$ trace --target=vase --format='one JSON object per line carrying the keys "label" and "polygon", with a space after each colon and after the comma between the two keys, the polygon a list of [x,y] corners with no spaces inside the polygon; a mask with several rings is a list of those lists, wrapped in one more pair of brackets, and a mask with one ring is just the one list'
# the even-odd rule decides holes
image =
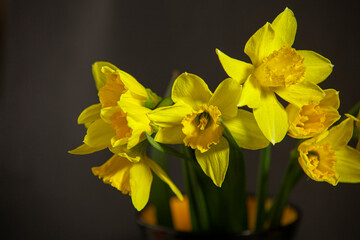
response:
{"label": "vase", "polygon": [[[298,224],[301,219],[301,212],[298,207],[290,204],[284,209],[284,213],[281,222],[281,226],[260,231],[254,231],[255,220],[256,208],[256,200],[254,196],[249,196],[247,201],[249,229],[240,233],[207,232],[197,232],[191,231],[189,208],[187,198],[182,202],[173,197],[170,203],[174,227],[173,229],[157,225],[156,224],[156,215],[154,207],[152,205],[148,205],[144,210],[139,213],[138,224],[141,229],[143,239],[150,240],[196,240],[208,239],[233,240],[290,240],[294,238]],[[271,200],[269,200],[267,205],[271,205]]]}

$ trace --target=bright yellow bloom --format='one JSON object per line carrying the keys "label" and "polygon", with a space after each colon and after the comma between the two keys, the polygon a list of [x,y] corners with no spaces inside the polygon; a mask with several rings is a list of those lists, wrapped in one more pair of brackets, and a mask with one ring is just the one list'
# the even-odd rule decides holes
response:
{"label": "bright yellow bloom", "polygon": [[93,73],[98,90],[98,94],[100,103],[91,106],[85,109],[80,115],[78,119],[78,124],[84,124],[87,128],[87,133],[84,139],[84,144],[76,149],[69,152],[75,154],[86,154],[101,150],[108,147],[117,147],[121,145],[126,145],[128,150],[145,139],[144,131],[151,135],[153,131],[149,124],[151,122],[146,118],[146,113],[156,106],[161,99],[149,89],[146,89],[140,84],[130,75],[111,64],[106,62],[96,62],[93,66]]}
{"label": "bright yellow bloom", "polygon": [[93,167],[92,170],[93,174],[103,179],[104,183],[109,184],[119,190],[124,194],[130,194],[134,207],[139,211],[143,209],[148,202],[153,176],[151,170],[158,175],[160,179],[167,183],[181,201],[183,197],[180,191],[170,179],[166,173],[162,170],[160,166],[143,154],[138,156],[141,158],[138,162],[132,162],[125,158],[116,154],[102,165],[97,167]]}
{"label": "bright yellow bloom", "polygon": [[222,135],[224,129],[220,121],[221,118],[232,134],[239,146],[248,149],[257,149],[266,147],[268,142],[259,129],[253,116],[251,113],[237,108],[237,103],[241,93],[241,87],[237,82],[230,78],[223,81],[217,88],[214,93],[211,92],[205,82],[199,77],[193,74],[183,73],[175,81],[172,90],[172,99],[175,104],[171,106],[159,108],[148,113],[148,117],[159,128],[154,140],[162,143],[175,144],[184,144],[194,149],[197,160],[202,169],[213,181],[217,186],[221,186],[227,170],[229,158],[229,145],[226,139]]}
{"label": "bright yellow bloom", "polygon": [[238,81],[239,84],[243,84],[243,92],[239,101],[239,106],[247,106],[253,109],[254,116],[260,128],[268,140],[274,144],[281,141],[284,137],[288,129],[288,121],[286,112],[283,107],[276,98],[275,93],[288,102],[300,107],[304,105],[309,105],[315,102],[319,102],[324,96],[324,92],[316,85],[324,80],[332,71],[332,65],[329,60],[312,51],[296,50],[291,47],[294,41],[297,27],[297,23],[292,11],[287,8],[271,23],[267,23],[254,34],[247,42],[245,48],[245,53],[250,57],[252,64],[246,63],[232,58],[217,50],[218,57],[226,73],[232,78]]}
{"label": "bright yellow bloom", "polygon": [[293,104],[289,104],[286,108],[288,114],[289,122],[289,129],[288,133],[291,137],[301,139],[305,138],[309,138],[321,133],[327,129],[340,118],[340,116],[337,109],[338,109],[340,104],[338,92],[333,89],[328,89],[324,91],[326,95],[321,101],[317,103],[313,103],[309,105],[305,105],[300,108]]}
{"label": "bright yellow bloom", "polygon": [[354,119],[358,120],[353,117],[349,117],[338,125],[323,133],[300,144],[298,148],[299,154],[300,152],[299,162],[305,173],[312,179],[316,181],[325,181],[335,186],[339,182],[352,183],[356,183],[360,182],[360,151],[357,150],[347,145],[352,136],[353,132]]}
{"label": "bright yellow bloom", "polygon": [[87,129],[87,133],[84,139],[84,144],[77,148],[69,152],[73,154],[87,154],[107,148],[113,152],[114,156],[101,166],[92,168],[93,173],[125,194],[131,195],[132,201],[136,209],[140,211],[148,202],[151,185],[153,177],[151,170],[167,183],[177,196],[182,200],[182,194],[173,183],[162,169],[157,164],[147,157],[145,153],[147,144],[143,141],[145,138],[144,132],[150,134],[153,132],[146,114],[154,108],[160,100],[158,96],[142,86],[130,75],[120,70],[110,63],[102,62],[96,62],[93,66],[93,72],[100,102],[85,109],[80,115],[78,119],[78,124],[84,124]]}

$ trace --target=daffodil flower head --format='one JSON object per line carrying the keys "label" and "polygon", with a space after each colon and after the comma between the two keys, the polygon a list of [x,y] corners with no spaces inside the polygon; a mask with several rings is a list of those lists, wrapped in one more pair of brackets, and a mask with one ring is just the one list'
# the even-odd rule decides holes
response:
{"label": "daffodil flower head", "polygon": [[289,104],[286,108],[288,114],[289,122],[289,131],[288,133],[291,137],[301,139],[305,138],[309,138],[321,133],[326,130],[334,123],[340,118],[340,116],[337,109],[338,109],[340,104],[338,92],[333,89],[328,89],[324,91],[326,95],[324,99],[317,103],[313,103],[308,105],[305,105],[300,108],[293,104]]}
{"label": "daffodil flower head", "polygon": [[243,84],[243,92],[239,100],[238,106],[247,106],[253,109],[254,116],[260,128],[268,140],[274,144],[281,141],[288,131],[288,120],[286,112],[284,108],[277,99],[276,95],[282,98],[286,101],[299,107],[317,102],[324,98],[325,94],[317,84],[325,80],[332,71],[333,66],[329,60],[312,51],[297,50],[291,47],[294,41],[297,28],[297,23],[293,13],[290,9],[286,8],[272,23],[267,23],[254,34],[248,41],[245,46],[245,53],[250,57],[252,64],[246,63],[232,58],[223,53],[219,50],[216,50],[220,61],[227,74],[232,78],[238,81],[239,84]]}
{"label": "daffodil flower head", "polygon": [[220,117],[232,133],[239,146],[250,149],[258,149],[267,146],[268,142],[259,129],[252,114],[246,111],[238,109],[237,103],[241,93],[241,86],[234,80],[229,78],[220,83],[214,93],[210,91],[206,83],[199,77],[193,74],[185,73],[179,76],[175,81],[173,86],[171,95],[174,105],[165,107],[158,108],[148,113],[148,117],[158,129],[155,140],[162,143],[177,144],[183,144],[194,149],[196,158],[203,171],[207,175],[213,180],[214,184],[220,187],[225,177],[228,165],[229,157],[229,145],[226,139],[222,136],[224,128],[220,121]]}
{"label": "daffodil flower head", "polygon": [[356,183],[360,181],[360,152],[357,150],[347,145],[352,136],[353,132],[354,118],[349,116],[346,120],[319,135],[304,142],[299,145],[298,150],[300,154],[299,159],[299,163],[306,174],[312,179],[316,181],[325,181],[335,186],[340,182]]}
{"label": "daffodil flower head", "polygon": [[181,193],[163,170],[152,160],[146,157],[142,158],[139,162],[131,162],[126,158],[115,155],[102,165],[97,167],[93,167],[92,170],[93,174],[103,179],[103,182],[109,184],[119,190],[124,194],[131,196],[132,202],[135,208],[139,211],[143,209],[149,200],[150,191],[153,178],[152,170],[164,181],[169,185],[181,201],[183,197]]}
{"label": "daffodil flower head", "polygon": [[158,104],[161,99],[149,89],[146,89],[130,75],[108,62],[97,62],[93,64],[92,70],[98,92],[99,99],[99,103],[86,108],[79,116],[78,123],[83,124],[87,127],[87,133],[84,139],[84,144],[78,148],[71,151],[74,154],[86,154],[101,150],[105,148],[116,147],[124,145],[129,149],[135,146],[145,139],[144,132],[151,134],[153,131],[150,126],[146,114]]}
{"label": "daffodil flower head", "polygon": [[285,45],[278,50],[276,50],[268,56],[264,58],[262,62],[259,66],[255,68],[254,72],[254,76],[261,87],[283,87],[285,88],[291,85],[302,82],[304,79],[306,68],[304,65],[304,57],[297,53],[295,49],[291,48],[289,45]]}
{"label": "daffodil flower head", "polygon": [[182,201],[183,197],[180,191],[165,172],[161,169],[162,168],[146,155],[147,142],[142,142],[130,150],[123,146],[111,148],[111,151],[115,154],[109,160],[102,165],[97,167],[93,167],[92,170],[93,174],[103,179],[104,183],[109,184],[119,190],[124,194],[131,196],[132,202],[135,208],[139,211],[143,209],[148,202],[153,176],[152,171],[162,180],[169,185],[169,186],[179,199]]}
{"label": "daffodil flower head", "polygon": [[223,131],[223,127],[220,122],[220,118],[221,114],[220,110],[215,106],[211,105],[209,106],[204,104],[200,106],[198,111],[195,110],[191,113],[185,116],[181,123],[183,126],[182,130],[185,136],[184,141],[185,145],[201,151],[202,153],[210,149],[211,144],[217,144],[219,141]]}

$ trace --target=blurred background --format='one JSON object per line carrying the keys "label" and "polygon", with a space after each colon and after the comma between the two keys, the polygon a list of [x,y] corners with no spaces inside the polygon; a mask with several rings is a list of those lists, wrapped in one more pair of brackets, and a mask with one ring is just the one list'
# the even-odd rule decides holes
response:
{"label": "blurred background", "polygon": [[[0,215],[1,219],[0,238],[13,239],[140,239],[140,232],[136,222],[136,211],[131,204],[130,198],[100,180],[91,173],[91,167],[101,165],[111,155],[106,151],[84,156],[69,155],[67,151],[81,145],[86,130],[76,123],[78,115],[85,107],[98,102],[97,93],[91,72],[91,64],[98,60],[108,61],[134,76],[141,83],[159,94],[163,94],[174,70],[194,73],[205,79],[212,91],[226,76],[215,53],[216,47],[235,58],[250,61],[243,51],[246,41],[254,32],[268,21],[270,22],[287,7],[293,10],[298,21],[298,29],[294,47],[298,49],[314,50],[330,59],[335,66],[333,72],[327,80],[319,85],[323,88],[334,88],[340,92],[341,104],[340,113],[344,115],[359,99],[360,33],[357,1],[304,0],[300,1],[222,1],[218,0],[198,1],[145,1],[87,0],[80,1],[0,0],[1,69],[0,86]],[[359,219],[360,213],[360,184],[340,184],[334,187],[326,183],[319,183],[303,178],[291,195],[291,201],[302,209],[303,215],[296,239],[360,239]],[[295,145],[288,137],[273,148],[273,157],[270,176],[270,194],[276,193],[287,162],[289,150]],[[249,190],[254,192],[258,159],[258,152],[246,151]],[[180,160],[171,161],[170,175],[183,190],[182,175],[178,168]]]}

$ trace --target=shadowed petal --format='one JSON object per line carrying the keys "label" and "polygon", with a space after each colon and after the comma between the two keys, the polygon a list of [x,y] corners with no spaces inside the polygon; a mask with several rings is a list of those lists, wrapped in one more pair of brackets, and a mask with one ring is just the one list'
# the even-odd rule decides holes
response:
{"label": "shadowed petal", "polygon": [[344,146],[335,153],[337,160],[337,162],[335,166],[336,171],[339,173],[340,177],[340,182],[353,183],[359,183],[360,181],[360,151],[348,146]]}
{"label": "shadowed petal", "polygon": [[132,202],[135,208],[139,211],[143,209],[147,203],[149,199],[150,191],[153,178],[153,176],[149,167],[144,162],[140,161],[141,162],[133,164],[130,170],[130,180],[129,180],[131,191],[131,196]]}
{"label": "shadowed petal", "polygon": [[100,115],[101,105],[100,103],[96,104],[95,104],[88,107],[84,110],[81,113],[78,118],[78,124],[85,124],[90,122],[94,122],[96,120],[100,119]]}
{"label": "shadowed petal", "polygon": [[210,177],[216,186],[221,187],[222,184],[225,178],[229,162],[229,145],[227,141],[224,137],[221,137],[219,143],[215,145],[212,145],[210,149],[202,154],[199,150],[195,150],[196,158],[200,166],[206,175]]}
{"label": "shadowed petal", "polygon": [[247,111],[239,109],[236,117],[228,120],[224,120],[225,126],[229,129],[231,133],[238,145],[242,148],[254,150],[263,148],[267,146],[269,142],[265,137],[258,126],[253,114]]}
{"label": "shadowed petal", "polygon": [[110,145],[110,141],[113,136],[115,136],[115,131],[110,125],[106,123],[101,119],[99,119],[94,122],[94,123],[90,125],[87,131],[87,134],[84,139],[84,143],[91,147],[96,148],[104,148]]}
{"label": "shadowed petal", "polygon": [[260,106],[261,104],[261,88],[256,81],[256,80],[251,74],[245,83],[244,82],[242,93],[239,100],[238,106],[243,106],[247,105],[250,108],[256,108]]}

